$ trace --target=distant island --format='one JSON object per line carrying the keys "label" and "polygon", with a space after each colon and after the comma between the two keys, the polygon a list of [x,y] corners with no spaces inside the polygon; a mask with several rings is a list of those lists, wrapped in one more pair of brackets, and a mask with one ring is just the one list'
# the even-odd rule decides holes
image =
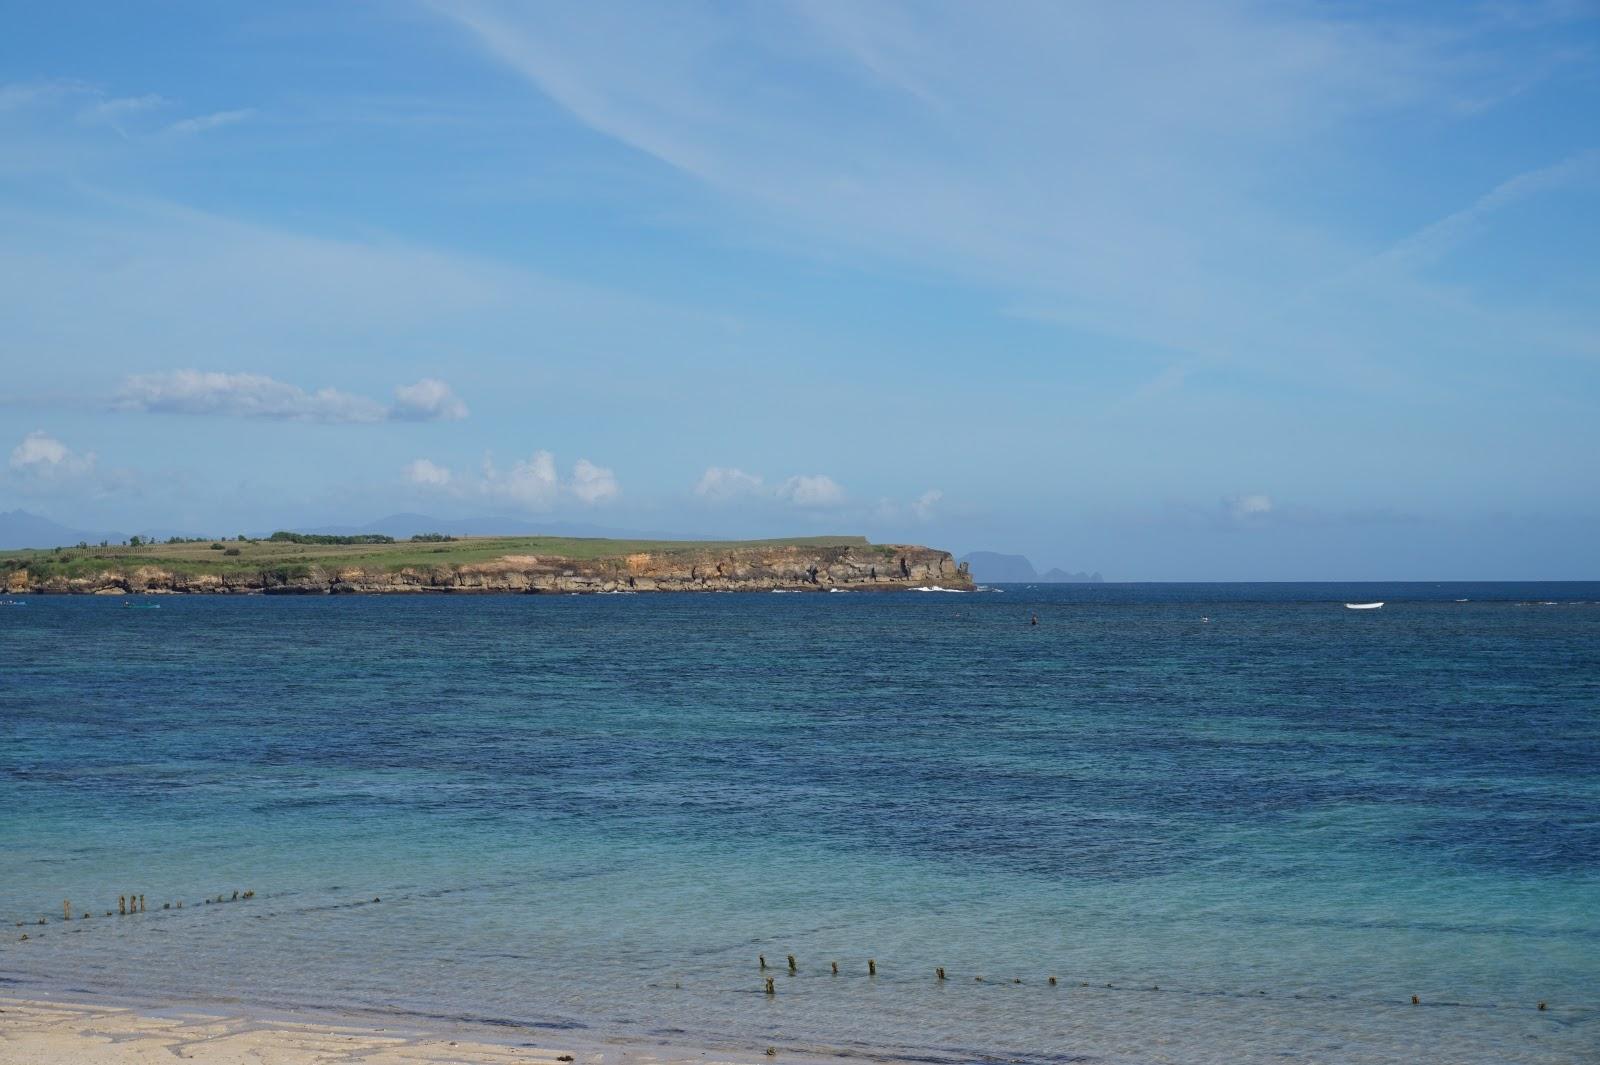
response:
{"label": "distant island", "polygon": [[282,531],[260,539],[173,538],[155,544],[135,535],[124,543],[0,551],[0,582],[8,594],[216,594],[607,593],[691,591],[767,591],[890,590],[921,587],[973,588],[967,566],[947,552],[923,546],[871,544],[865,537],[839,536],[747,541],[651,540],[558,537],[458,537],[440,533],[418,533],[403,541],[384,534],[338,535]]}
{"label": "distant island", "polygon": [[1101,583],[1104,579],[1099,572],[1068,572],[1055,567],[1042,574],[1038,573],[1029,559],[1021,555],[982,551],[975,551],[962,556],[960,562],[968,567],[974,580],[989,583]]}

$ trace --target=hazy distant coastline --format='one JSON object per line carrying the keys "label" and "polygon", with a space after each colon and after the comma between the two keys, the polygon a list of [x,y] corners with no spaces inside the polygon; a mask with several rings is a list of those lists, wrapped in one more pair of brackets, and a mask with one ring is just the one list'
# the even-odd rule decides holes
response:
{"label": "hazy distant coastline", "polygon": [[961,556],[959,561],[968,566],[974,580],[986,583],[1101,583],[1104,579],[1099,572],[1069,572],[1055,567],[1041,574],[1037,572],[1032,562],[1024,556],[986,551],[974,551]]}

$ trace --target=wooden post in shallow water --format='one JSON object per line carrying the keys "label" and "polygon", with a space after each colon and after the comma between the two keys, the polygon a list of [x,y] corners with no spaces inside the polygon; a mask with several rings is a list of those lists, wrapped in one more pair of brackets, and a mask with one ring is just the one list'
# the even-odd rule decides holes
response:
{"label": "wooden post in shallow water", "polygon": [[768,976],[765,981],[765,994],[771,996],[775,995],[775,985],[774,978]]}
{"label": "wooden post in shallow water", "polygon": [[831,964],[831,970],[833,975],[837,975],[839,970],[837,961],[833,961]]}
{"label": "wooden post in shallow water", "polygon": [[118,911],[119,915],[126,915],[127,911],[126,904],[126,897],[119,895],[118,904]]}
{"label": "wooden post in shallow water", "polygon": [[64,920],[71,921],[71,905],[70,900],[63,900],[63,908]]}
{"label": "wooden post in shallow water", "polygon": [[146,912],[146,908],[145,895],[141,893],[138,897],[139,903],[139,912]]}
{"label": "wooden post in shallow water", "polygon": [[789,972],[792,974],[796,972],[797,968],[795,956],[790,953],[787,958]]}
{"label": "wooden post in shallow water", "polygon": [[1049,986],[1053,987],[1057,986],[1057,978],[1054,976],[1050,976],[1048,979]]}
{"label": "wooden post in shallow water", "polygon": [[943,981],[947,978],[943,967],[936,967],[936,980]]}
{"label": "wooden post in shallow water", "polygon": [[764,971],[767,968],[767,964],[764,955],[758,955],[758,961],[760,970]]}
{"label": "wooden post in shallow water", "polygon": [[875,959],[869,959],[868,962],[869,976],[876,976],[876,964]]}

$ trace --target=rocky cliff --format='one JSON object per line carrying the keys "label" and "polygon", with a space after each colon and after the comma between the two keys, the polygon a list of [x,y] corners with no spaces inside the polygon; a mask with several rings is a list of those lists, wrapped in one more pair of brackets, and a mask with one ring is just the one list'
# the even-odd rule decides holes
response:
{"label": "rocky cliff", "polygon": [[681,550],[590,559],[512,554],[484,562],[394,567],[365,567],[316,564],[272,567],[256,571],[165,567],[157,565],[113,566],[81,576],[35,575],[24,567],[5,575],[9,594],[210,594],[609,593],[674,591],[889,590],[930,586],[964,589],[973,587],[965,564],[957,564],[949,553],[924,547],[893,545],[714,550]]}

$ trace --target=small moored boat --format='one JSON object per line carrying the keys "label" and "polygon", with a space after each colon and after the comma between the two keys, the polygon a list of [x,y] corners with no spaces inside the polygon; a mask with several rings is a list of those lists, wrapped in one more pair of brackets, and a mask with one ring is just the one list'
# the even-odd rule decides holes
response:
{"label": "small moored boat", "polygon": [[1346,609],[1359,610],[1370,610],[1380,608],[1384,606],[1384,602],[1371,602],[1367,603],[1345,603]]}

